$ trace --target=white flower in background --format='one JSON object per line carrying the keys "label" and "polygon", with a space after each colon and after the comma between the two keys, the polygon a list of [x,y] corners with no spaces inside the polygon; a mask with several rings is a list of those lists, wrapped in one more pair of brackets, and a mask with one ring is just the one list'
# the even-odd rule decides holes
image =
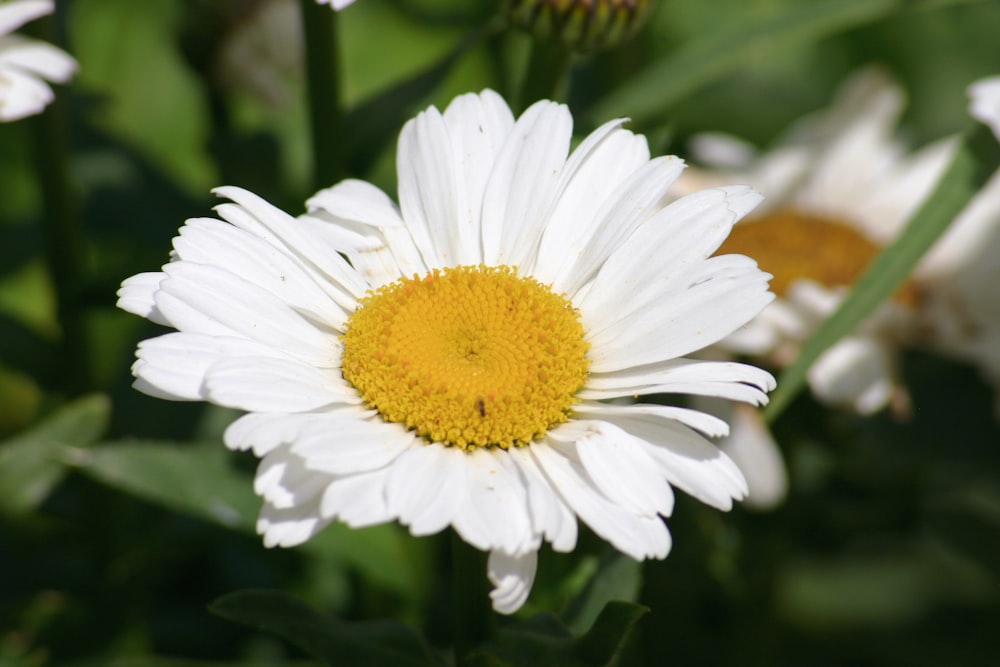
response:
{"label": "white flower in background", "polygon": [[55,10],[53,0],[15,0],[0,4],[0,121],[12,121],[41,112],[54,98],[54,93],[46,81],[67,82],[77,70],[77,62],[63,51],[49,44],[10,33],[26,23]]}
{"label": "white flower in background", "polygon": [[[922,294],[921,327],[931,347],[975,365],[997,390],[997,413],[1000,417],[1000,258],[1000,172],[997,172],[963,211],[923,261],[916,276]],[[1000,127],[1000,76],[976,82],[969,87],[970,114],[997,134]]]}
{"label": "white flower in background", "polygon": [[987,125],[1000,141],[1000,76],[994,76],[977,81],[969,86],[968,91],[971,100],[969,110],[973,117]]}
{"label": "white flower in background", "polygon": [[[775,275],[772,286],[779,298],[752,323],[720,344],[732,352],[767,358],[780,367],[797,357],[800,346],[841,303],[844,295],[883,246],[892,241],[930,193],[954,153],[955,139],[940,141],[910,155],[893,136],[903,101],[902,91],[878,70],[868,69],[853,77],[843,88],[829,111],[803,119],[777,149],[735,169],[730,164],[716,172],[689,170],[677,183],[680,192],[721,180],[750,183],[768,195],[767,203],[737,227],[722,248],[726,252],[746,252],[759,260],[761,267]],[[896,351],[915,336],[920,293],[912,280],[904,285],[854,332],[825,352],[809,371],[809,385],[818,399],[868,415],[891,404],[905,412],[908,398],[898,379]],[[724,138],[708,137],[696,151],[733,162],[751,154],[746,146]]]}
{"label": "white flower in background", "polygon": [[739,468],[704,437],[725,435],[726,423],[701,411],[653,404],[616,405],[608,399],[669,393],[711,396],[761,405],[774,382],[770,374],[748,365],[685,358],[745,324],[771,301],[766,275],[745,255],[714,256],[733,224],[761,200],[749,186],[717,187],[673,201],[666,192],[684,166],[675,156],[650,159],[647,143],[612,120],[590,134],[571,154],[572,118],[565,106],[542,100],[516,120],[500,96],[489,91],[457,97],[442,114],[433,106],[405,124],[398,145],[399,205],[366,181],[347,180],[309,199],[308,214],[296,219],[238,187],[220,188],[219,219],[189,219],[174,242],[174,256],[161,272],[140,274],[123,282],[118,306],[179,331],[140,343],[134,370],[137,388],[151,395],[176,400],[204,400],[249,412],[226,431],[227,446],[252,450],[262,459],[254,486],[265,502],[257,526],[268,546],[301,544],[335,519],[357,528],[397,520],[419,536],[451,527],[469,544],[488,552],[494,609],[509,614],[521,606],[530,590],[542,540],[561,552],[575,548],[578,518],[618,549],[636,559],[666,557],[672,542],[662,517],[672,513],[674,486],[723,511],[747,493]]}
{"label": "white flower in background", "polygon": [[331,6],[335,10],[341,10],[354,3],[356,0],[317,0],[317,3],[322,5],[327,4]]}

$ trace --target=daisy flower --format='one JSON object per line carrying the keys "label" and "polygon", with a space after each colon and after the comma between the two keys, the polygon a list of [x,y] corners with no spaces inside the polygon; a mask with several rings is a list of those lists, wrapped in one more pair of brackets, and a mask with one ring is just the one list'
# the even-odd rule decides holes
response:
{"label": "daisy flower", "polygon": [[[778,298],[752,323],[721,343],[721,349],[766,359],[780,367],[796,358],[801,345],[838,306],[851,286],[883,246],[891,242],[930,193],[951,160],[956,143],[952,137],[910,154],[894,135],[904,95],[880,70],[868,69],[848,81],[829,110],[803,120],[774,151],[759,157],[737,140],[715,136],[702,137],[693,152],[725,166],[713,171],[689,169],[675,188],[679,193],[721,181],[750,183],[768,195],[767,203],[735,228],[721,250],[751,254],[774,276],[772,286]],[[861,414],[870,414],[891,405],[904,412],[909,402],[897,370],[897,350],[914,340],[922,291],[915,280],[907,282],[854,332],[827,350],[809,370],[808,380],[813,393],[825,403],[847,407]]]}
{"label": "daisy flower", "polygon": [[565,105],[538,101],[516,120],[501,97],[486,91],[457,97],[442,113],[432,106],[405,125],[398,142],[398,204],[370,183],[350,179],[318,193],[307,202],[308,213],[295,219],[251,193],[234,187],[219,188],[218,218],[187,220],[162,271],[129,277],[119,293],[119,307],[178,330],[140,343],[133,369],[138,390],[172,400],[206,401],[246,411],[225,433],[226,445],[261,457],[254,487],[264,502],[257,526],[268,546],[299,545],[335,519],[355,528],[399,520],[414,535],[429,535],[450,526],[472,546],[487,552],[494,609],[507,614],[519,609],[529,593],[543,540],[560,552],[574,549],[580,520],[622,552],[636,559],[666,557],[672,542],[663,518],[673,511],[675,487],[722,511],[747,493],[738,467],[705,437],[726,434],[725,422],[697,410],[654,404],[621,404],[610,399],[661,394],[705,395],[761,405],[775,382],[768,373],[746,364],[692,360],[685,356],[720,340],[758,314],[772,299],[765,274],[745,255],[714,255],[734,224],[762,199],[748,186],[714,188],[675,200],[666,192],[684,166],[676,156],[650,158],[646,140],[622,128],[624,118],[605,123],[570,152],[572,118]]}
{"label": "daisy flower", "polygon": [[12,121],[38,113],[54,99],[54,93],[46,81],[67,82],[76,71],[77,62],[63,51],[47,43],[12,34],[13,30],[34,19],[50,13],[54,10],[53,0],[15,0],[0,4],[0,121]]}

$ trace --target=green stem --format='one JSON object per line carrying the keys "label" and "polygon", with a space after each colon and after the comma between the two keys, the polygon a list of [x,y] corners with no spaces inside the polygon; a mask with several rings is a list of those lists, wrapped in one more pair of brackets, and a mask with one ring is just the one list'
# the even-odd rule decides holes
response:
{"label": "green stem", "polygon": [[338,33],[339,15],[327,6],[317,4],[316,0],[300,0],[305,46],[305,69],[307,81],[309,116],[312,137],[313,179],[312,185],[315,190],[328,187],[343,178],[346,172],[346,156],[344,152],[344,116],[342,98]]}
{"label": "green stem", "polygon": [[569,85],[569,75],[572,53],[569,48],[557,40],[534,39],[532,45],[528,66],[521,83],[521,93],[518,101],[522,110],[536,101],[542,99],[564,101],[567,97]]}
{"label": "green stem", "polygon": [[492,616],[488,593],[488,581],[486,575],[486,554],[465,543],[456,532],[451,530],[452,618],[453,642],[456,667],[460,666],[464,657],[474,648],[489,636]]}
{"label": "green stem", "polygon": [[[66,91],[57,91],[55,100],[40,114],[24,122],[29,123],[33,139],[35,164],[40,185],[42,205],[41,221],[44,256],[55,294],[56,316],[61,328],[63,370],[60,374],[62,388],[73,396],[94,388],[89,360],[89,345],[82,301],[85,272],[85,244],[75,194],[70,184],[68,150],[67,116],[63,96]],[[43,39],[53,41],[51,18],[36,22],[35,28]]]}

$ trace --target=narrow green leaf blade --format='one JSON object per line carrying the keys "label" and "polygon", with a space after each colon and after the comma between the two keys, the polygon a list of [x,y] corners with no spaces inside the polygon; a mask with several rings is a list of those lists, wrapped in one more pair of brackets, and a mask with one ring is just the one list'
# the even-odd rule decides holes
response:
{"label": "narrow green leaf blade", "polygon": [[110,403],[105,395],[85,397],[67,405],[32,429],[0,444],[0,490],[0,510],[13,515],[23,514],[36,508],[49,494],[65,473],[64,459],[69,452],[88,447],[104,433],[110,416]]}
{"label": "narrow green leaf blade", "polygon": [[771,48],[810,41],[884,17],[900,6],[899,0],[822,0],[786,5],[781,10],[741,24],[730,24],[698,40],[690,42],[665,58],[637,73],[587,112],[588,119],[599,122],[610,118],[626,116],[639,123],[655,117],[683,96],[718,79],[744,64],[754,52],[764,46]]}
{"label": "narrow green leaf blade", "polygon": [[413,629],[397,621],[387,619],[374,621],[348,622],[323,614],[288,594],[275,591],[249,590],[228,594],[214,601],[209,608],[213,613],[229,620],[268,631],[282,637],[330,665],[364,665],[372,667],[415,667],[435,664],[429,648],[421,636]]}
{"label": "narrow green leaf blade", "polygon": [[805,384],[808,370],[824,351],[853,330],[906,279],[920,259],[982,187],[1000,164],[1000,145],[986,127],[978,125],[963,137],[952,163],[928,199],[912,218],[898,239],[879,254],[858,281],[835,313],[828,318],[804,345],[797,359],[779,376],[778,385],[763,416],[772,423],[785,409]]}

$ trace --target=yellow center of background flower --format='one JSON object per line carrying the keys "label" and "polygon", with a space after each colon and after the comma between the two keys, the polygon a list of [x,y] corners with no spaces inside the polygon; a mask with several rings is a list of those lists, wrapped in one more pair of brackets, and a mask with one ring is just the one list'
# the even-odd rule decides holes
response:
{"label": "yellow center of background flower", "polygon": [[[728,238],[719,249],[718,254],[737,253],[752,257],[764,271],[774,274],[770,289],[783,298],[791,284],[797,279],[809,279],[828,288],[851,287],[882,248],[849,225],[839,221],[788,210],[782,210],[736,225]],[[893,295],[894,301],[912,307],[919,300],[916,287],[908,280]]]}
{"label": "yellow center of background flower", "polygon": [[402,423],[426,439],[471,450],[480,447],[508,447],[528,445],[556,424],[565,422],[589,371],[588,348],[578,313],[567,299],[534,280],[518,276],[515,269],[506,266],[490,267],[480,265],[448,268],[394,282],[366,295],[350,318],[344,338],[343,375],[387,421]]}

